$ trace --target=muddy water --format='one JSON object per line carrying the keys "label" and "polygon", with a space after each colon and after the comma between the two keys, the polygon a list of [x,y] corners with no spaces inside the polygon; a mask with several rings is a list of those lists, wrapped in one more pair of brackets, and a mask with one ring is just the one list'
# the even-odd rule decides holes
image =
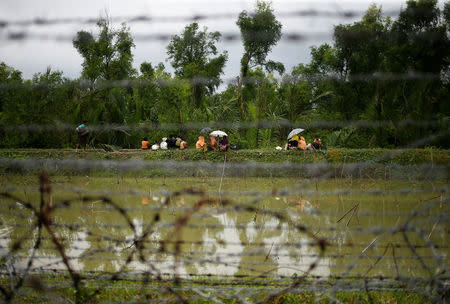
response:
{"label": "muddy water", "polygon": [[[379,180],[367,179],[296,180],[285,178],[209,178],[162,178],[82,177],[52,176],[51,181],[51,193],[48,200],[52,207],[50,232],[43,228],[42,235],[43,240],[33,257],[33,268],[47,270],[68,268],[62,263],[61,253],[51,239],[51,232],[63,246],[71,268],[85,272],[135,272],[148,271],[152,273],[186,275],[243,275],[285,276],[300,275],[309,271],[316,276],[353,275],[394,277],[398,275],[411,276],[425,276],[438,270],[444,265],[448,267],[448,197],[446,181]],[[23,203],[28,202],[38,210],[40,204],[37,177],[12,175],[2,179],[2,186],[13,198],[0,197],[0,255],[19,268],[23,268],[33,252],[38,233],[36,216]],[[146,234],[137,251],[133,240]],[[4,188],[13,184],[18,188]]]}

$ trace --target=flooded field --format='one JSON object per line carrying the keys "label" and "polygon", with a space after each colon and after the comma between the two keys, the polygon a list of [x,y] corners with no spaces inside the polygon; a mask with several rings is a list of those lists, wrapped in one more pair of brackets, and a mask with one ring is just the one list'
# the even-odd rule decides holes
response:
{"label": "flooded field", "polygon": [[448,180],[435,180],[330,178],[326,180],[285,178],[190,177],[152,178],[128,177],[51,176],[40,192],[38,176],[9,174],[1,177],[2,195],[0,199],[0,256],[12,259],[8,262],[17,269],[25,267],[32,256],[32,271],[57,271],[71,269],[84,273],[149,273],[153,275],[188,276],[292,277],[307,274],[326,278],[340,276],[422,277],[435,274],[448,266]]}

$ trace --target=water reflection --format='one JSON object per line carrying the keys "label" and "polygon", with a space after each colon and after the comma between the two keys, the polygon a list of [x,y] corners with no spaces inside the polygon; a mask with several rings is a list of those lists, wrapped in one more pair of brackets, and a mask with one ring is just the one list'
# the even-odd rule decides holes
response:
{"label": "water reflection", "polygon": [[[401,273],[418,277],[427,272],[415,256],[420,254],[428,267],[437,267],[430,250],[418,235],[409,234],[409,242],[417,247],[413,253],[401,234],[392,235],[370,230],[375,227],[395,227],[405,220],[410,211],[418,205],[418,197],[396,196],[379,198],[369,195],[349,196],[323,196],[319,194],[308,197],[297,195],[264,198],[253,203],[250,197],[228,198],[233,203],[223,206],[214,197],[206,198],[213,202],[197,211],[194,207],[200,196],[190,195],[177,195],[165,206],[165,197],[124,195],[113,197],[114,201],[122,207],[133,224],[135,231],[130,227],[124,214],[102,201],[74,202],[53,211],[52,216],[54,232],[64,246],[72,268],[78,271],[91,272],[116,272],[126,265],[126,271],[137,272],[147,271],[183,275],[287,276],[302,275],[315,263],[312,275],[325,276],[338,275],[346,271],[349,265],[356,264],[348,270],[350,275],[376,275],[393,276]],[[2,212],[0,230],[0,256],[9,257],[14,243],[20,242],[20,247],[14,253],[15,268],[24,268],[38,237],[35,216],[21,205],[6,199],[1,199]],[[43,239],[33,264],[33,268],[54,269],[67,269],[61,260],[61,256],[47,231],[42,232]],[[432,242],[447,252],[445,224],[420,217],[420,228],[429,231]],[[361,205],[360,212],[369,215],[354,215],[354,219],[338,222],[339,218],[355,204]],[[133,241],[136,235],[141,236],[148,231],[141,250],[136,253]],[[75,197],[71,194],[60,192],[53,194],[53,202]],[[317,239],[328,240],[324,256],[320,257],[321,251]],[[429,214],[447,213],[447,205],[437,206]],[[39,200],[37,194],[27,193],[27,198]],[[184,223],[180,224],[180,219],[191,213]],[[375,238],[376,243],[373,247],[368,246]],[[158,222],[152,223],[158,213]],[[300,227],[307,227],[307,231],[301,231]]]}

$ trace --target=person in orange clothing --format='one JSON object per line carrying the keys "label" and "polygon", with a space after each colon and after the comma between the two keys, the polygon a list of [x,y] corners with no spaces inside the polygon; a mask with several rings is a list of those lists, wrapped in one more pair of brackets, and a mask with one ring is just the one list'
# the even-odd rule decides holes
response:
{"label": "person in orange clothing", "polygon": [[204,136],[200,136],[199,135],[198,140],[196,143],[196,149],[199,151],[206,152],[207,150],[207,145],[205,141]]}
{"label": "person in orange clothing", "polygon": [[144,137],[141,143],[141,149],[145,150],[149,148],[149,143],[147,137]]}
{"label": "person in orange clothing", "polygon": [[304,137],[300,137],[299,141],[298,142],[298,149],[301,150],[306,150],[307,147],[306,142]]}

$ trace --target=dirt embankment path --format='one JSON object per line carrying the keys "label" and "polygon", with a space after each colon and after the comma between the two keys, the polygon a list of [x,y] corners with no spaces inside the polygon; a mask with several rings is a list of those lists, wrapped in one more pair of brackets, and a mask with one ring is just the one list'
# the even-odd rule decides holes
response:
{"label": "dirt embankment path", "polygon": [[139,159],[151,161],[166,160],[189,161],[202,161],[223,162],[225,157],[228,162],[243,162],[247,161],[262,162],[285,162],[318,163],[324,162],[329,163],[345,163],[368,162],[387,164],[392,164],[407,165],[429,163],[440,165],[450,165],[450,150],[424,149],[333,149],[318,151],[278,151],[274,149],[264,149],[242,150],[223,152],[214,151],[205,153],[194,150],[196,149],[178,150],[158,150],[158,151],[134,149],[122,149],[117,151],[109,152],[99,149],[92,149],[77,152],[73,149],[0,149],[0,158],[7,159],[80,159],[103,160],[116,160]]}

